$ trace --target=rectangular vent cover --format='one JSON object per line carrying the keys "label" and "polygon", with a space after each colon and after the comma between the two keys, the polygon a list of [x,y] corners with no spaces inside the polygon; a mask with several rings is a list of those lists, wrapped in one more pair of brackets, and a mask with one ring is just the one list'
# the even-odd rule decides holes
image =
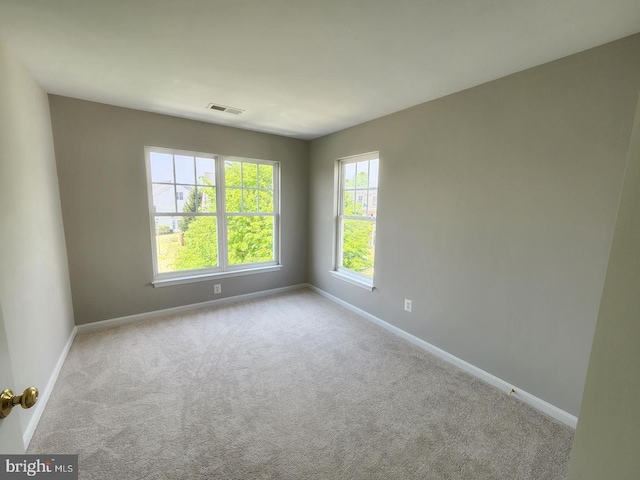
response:
{"label": "rectangular vent cover", "polygon": [[237,115],[245,111],[243,110],[238,108],[220,105],[218,104],[210,103],[207,107],[208,109],[220,111]]}

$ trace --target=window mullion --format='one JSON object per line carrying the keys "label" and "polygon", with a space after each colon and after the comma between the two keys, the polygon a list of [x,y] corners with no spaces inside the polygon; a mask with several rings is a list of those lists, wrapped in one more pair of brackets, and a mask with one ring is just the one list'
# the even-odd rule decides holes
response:
{"label": "window mullion", "polygon": [[232,212],[230,213],[226,213],[226,216],[231,217],[259,217],[274,216],[274,212]]}
{"label": "window mullion", "polygon": [[227,228],[226,209],[226,191],[225,178],[224,169],[225,163],[223,157],[216,157],[215,167],[216,171],[216,181],[217,185],[216,192],[216,205],[218,236],[218,262],[223,272],[227,270],[228,266]]}
{"label": "window mullion", "polygon": [[193,158],[194,181],[194,212],[198,211],[200,207],[198,200],[198,188],[197,167],[197,160],[195,156]]}
{"label": "window mullion", "polygon": [[371,211],[371,195],[370,197],[371,189],[371,161],[369,161],[368,164],[368,178],[366,194],[367,195],[366,199],[367,205],[367,216],[369,216],[369,212]]}
{"label": "window mullion", "polygon": [[343,268],[343,244],[344,240],[343,236],[344,230],[344,216],[339,214],[338,221],[338,252],[337,263],[336,261],[337,268]]}
{"label": "window mullion", "polygon": [[244,162],[240,162],[240,174],[241,172],[240,179],[240,183],[241,203],[241,209],[240,207],[241,212],[245,212],[244,201],[244,171]]}
{"label": "window mullion", "polygon": [[153,215],[157,217],[192,217],[190,216],[199,217],[212,216],[216,216],[216,213],[202,212],[178,212],[174,213],[160,212],[154,212]]}
{"label": "window mullion", "polygon": [[173,178],[174,199],[175,212],[178,212],[177,201],[177,191],[176,176],[175,159],[175,155],[172,155]]}
{"label": "window mullion", "polygon": [[336,269],[342,268],[343,248],[343,217],[345,210],[344,199],[345,195],[346,173],[346,164],[340,161],[339,176],[339,184],[338,212],[336,226],[336,256],[335,263]]}
{"label": "window mullion", "polygon": [[[275,192],[280,192],[280,164],[274,164],[272,170],[272,182],[273,214],[274,218],[273,222],[274,234],[273,238],[274,244],[274,260],[280,265],[280,204],[280,195]],[[257,170],[257,174],[258,188],[260,185],[259,167]],[[260,193],[258,191],[258,197],[260,197]]]}
{"label": "window mullion", "polygon": [[344,200],[345,192],[346,174],[345,176],[346,170],[346,164],[341,164],[340,167],[339,177],[340,177],[339,181],[340,191],[340,196],[338,200],[339,204],[339,213],[344,215],[345,209]]}

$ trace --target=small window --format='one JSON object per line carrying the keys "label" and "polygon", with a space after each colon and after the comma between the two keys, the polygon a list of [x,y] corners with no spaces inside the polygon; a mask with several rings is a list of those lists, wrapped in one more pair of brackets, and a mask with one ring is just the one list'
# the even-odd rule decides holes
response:
{"label": "small window", "polygon": [[351,279],[368,286],[373,286],[375,250],[376,220],[378,198],[379,154],[375,152],[368,154],[360,155],[339,160],[339,175],[337,197],[338,210],[337,214],[336,263],[336,271],[347,276]]}
{"label": "small window", "polygon": [[154,274],[156,280],[206,274],[223,273],[229,271],[248,270],[279,264],[278,238],[279,234],[279,175],[277,162],[147,147],[147,164],[149,183],[150,218],[153,231],[153,252]]}

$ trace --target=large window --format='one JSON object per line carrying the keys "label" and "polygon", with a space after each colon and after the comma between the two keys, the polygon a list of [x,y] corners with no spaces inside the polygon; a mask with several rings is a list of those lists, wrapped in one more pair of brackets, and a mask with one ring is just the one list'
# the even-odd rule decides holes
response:
{"label": "large window", "polygon": [[279,232],[279,175],[277,162],[172,150],[148,146],[146,150],[151,224],[152,228],[155,283],[178,278],[197,278],[203,275],[260,271],[279,264],[278,238]]}
{"label": "large window", "polygon": [[368,287],[373,287],[376,228],[376,215],[378,203],[378,175],[379,159],[378,152],[360,155],[339,160],[338,203],[337,221],[336,272],[346,279]]}

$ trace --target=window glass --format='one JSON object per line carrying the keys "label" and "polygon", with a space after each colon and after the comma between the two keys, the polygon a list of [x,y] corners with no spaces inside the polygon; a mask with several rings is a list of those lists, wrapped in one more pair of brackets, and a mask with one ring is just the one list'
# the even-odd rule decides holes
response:
{"label": "window glass", "polygon": [[[149,191],[152,208],[150,215],[154,236],[154,264],[156,276],[175,276],[185,271],[221,272],[247,265],[268,263],[277,264],[279,253],[277,249],[276,235],[279,222],[277,211],[277,163],[236,157],[227,158],[218,156],[177,151],[173,152],[148,147]],[[217,185],[217,178],[225,180]]]}
{"label": "window glass", "polygon": [[151,180],[155,183],[174,183],[173,168],[173,155],[167,154],[152,152],[150,156],[151,162]]}
{"label": "window glass", "polygon": [[339,166],[340,177],[338,192],[339,209],[337,217],[338,226],[336,270],[355,275],[363,279],[365,283],[371,283],[374,275],[375,243],[376,220],[378,201],[378,190],[379,160],[377,154],[367,154],[360,156],[339,160]]}
{"label": "window glass", "polygon": [[195,171],[194,158],[186,156],[176,155],[175,158],[175,169],[176,183],[183,184],[188,184],[195,185]]}

